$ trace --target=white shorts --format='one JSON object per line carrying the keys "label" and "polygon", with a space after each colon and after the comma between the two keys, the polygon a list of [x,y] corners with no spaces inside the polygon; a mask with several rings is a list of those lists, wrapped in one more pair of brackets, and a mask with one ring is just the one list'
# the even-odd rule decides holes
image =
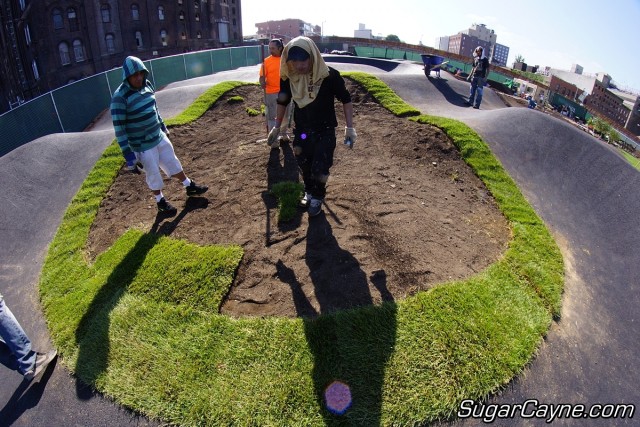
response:
{"label": "white shorts", "polygon": [[144,152],[137,153],[138,160],[142,163],[144,171],[146,175],[146,182],[149,188],[153,191],[157,191],[163,189],[163,180],[160,169],[169,177],[179,173],[183,170],[180,161],[176,156],[172,144],[166,135],[162,134],[163,138],[157,146]]}

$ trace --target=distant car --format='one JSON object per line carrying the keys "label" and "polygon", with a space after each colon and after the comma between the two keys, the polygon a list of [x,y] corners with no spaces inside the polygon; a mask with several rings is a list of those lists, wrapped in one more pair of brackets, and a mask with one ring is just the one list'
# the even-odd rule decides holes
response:
{"label": "distant car", "polygon": [[331,54],[342,55],[355,56],[355,54],[351,52],[342,50],[333,50],[330,52]]}

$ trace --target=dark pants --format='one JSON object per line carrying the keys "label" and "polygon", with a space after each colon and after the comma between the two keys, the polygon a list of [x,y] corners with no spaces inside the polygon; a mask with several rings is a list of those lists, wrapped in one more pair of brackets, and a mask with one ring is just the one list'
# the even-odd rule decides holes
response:
{"label": "dark pants", "polygon": [[326,192],[326,185],[329,175],[329,170],[333,163],[333,156],[336,145],[336,141],[335,128],[331,127],[320,131],[295,131],[295,136],[293,144],[293,148],[300,171],[301,171],[306,192],[310,194],[313,198],[324,199]]}

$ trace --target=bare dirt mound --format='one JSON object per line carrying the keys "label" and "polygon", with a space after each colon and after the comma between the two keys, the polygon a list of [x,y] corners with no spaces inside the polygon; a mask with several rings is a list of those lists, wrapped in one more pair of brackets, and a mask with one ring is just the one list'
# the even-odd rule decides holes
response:
{"label": "bare dirt mound", "polygon": [[[180,182],[167,180],[164,194],[179,210],[175,218],[157,218],[155,202],[142,177],[121,171],[100,208],[90,233],[88,249],[92,257],[105,250],[128,228],[133,227],[200,244],[239,244],[245,253],[233,286],[220,311],[231,316],[255,315],[310,316],[350,307],[400,299],[440,282],[467,277],[485,268],[501,256],[510,238],[510,228],[484,185],[473,173],[445,134],[438,129],[393,116],[356,85],[347,80],[354,102],[354,123],[359,135],[354,149],[350,150],[339,144],[344,126],[341,106],[337,105],[339,123],[337,148],[322,215],[309,219],[303,210],[291,223],[277,224],[276,199],[267,191],[275,182],[300,180],[290,144],[284,144],[279,151],[255,142],[266,137],[264,117],[248,115],[246,108],[260,109],[263,93],[258,86],[241,87],[229,93],[194,123],[171,129],[170,138],[188,176],[210,188],[204,197],[187,199]],[[233,95],[244,97],[243,103],[226,102]]]}

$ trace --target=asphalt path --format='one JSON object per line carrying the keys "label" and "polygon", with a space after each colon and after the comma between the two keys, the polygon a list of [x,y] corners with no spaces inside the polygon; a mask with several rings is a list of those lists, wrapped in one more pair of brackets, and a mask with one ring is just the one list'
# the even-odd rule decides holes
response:
{"label": "asphalt path", "polygon": [[[560,119],[527,108],[508,108],[492,90],[486,89],[480,111],[464,106],[469,84],[443,71],[440,78],[425,76],[420,65],[406,62],[368,61],[364,64],[328,61],[340,71],[361,71],[377,75],[408,103],[425,113],[454,118],[465,122],[482,136],[555,237],[564,256],[566,277],[561,319],[553,324],[535,360],[504,391],[489,398],[484,404],[521,404],[534,399],[542,405],[566,403],[586,405],[605,404],[637,404],[640,400],[638,362],[640,335],[638,327],[640,273],[638,231],[640,174],[611,148]],[[64,211],[90,170],[114,136],[108,111],[86,132],[45,136],[0,157],[0,214],[3,220],[0,230],[0,288],[8,304],[39,350],[51,345],[38,299],[37,282],[47,248],[59,225]],[[82,385],[58,363],[37,383],[26,385],[16,373],[0,367],[0,426],[133,426],[160,425],[122,408]],[[258,65],[167,85],[156,94],[163,118],[175,117],[211,86],[225,80],[257,81]],[[633,420],[569,420],[563,417],[552,425],[634,425]],[[545,419],[517,417],[495,421],[497,425],[530,426],[545,425]],[[461,426],[482,424],[480,419],[454,421]]]}

